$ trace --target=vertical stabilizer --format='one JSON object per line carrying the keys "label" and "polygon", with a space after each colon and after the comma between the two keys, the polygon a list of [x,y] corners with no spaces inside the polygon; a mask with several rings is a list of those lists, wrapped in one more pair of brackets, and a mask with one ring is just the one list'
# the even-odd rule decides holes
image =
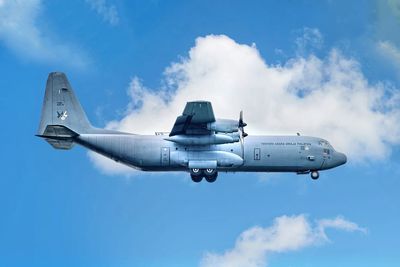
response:
{"label": "vertical stabilizer", "polygon": [[47,82],[40,123],[38,133],[38,135],[45,135],[46,131],[46,128],[56,126],[63,126],[76,133],[80,134],[88,132],[92,127],[88,120],[86,115],[74,93],[70,84],[65,74],[60,72],[53,72],[49,74]]}

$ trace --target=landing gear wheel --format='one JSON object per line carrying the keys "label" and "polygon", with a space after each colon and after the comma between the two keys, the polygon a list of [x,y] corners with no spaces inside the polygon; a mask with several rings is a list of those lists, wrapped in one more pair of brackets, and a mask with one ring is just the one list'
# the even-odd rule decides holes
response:
{"label": "landing gear wheel", "polygon": [[319,177],[319,172],[317,171],[312,171],[310,175],[311,175],[311,177],[313,180],[317,180]]}
{"label": "landing gear wheel", "polygon": [[208,168],[209,169],[204,169],[203,171],[206,176],[211,176],[215,174],[216,173],[217,173],[216,169]]}
{"label": "landing gear wheel", "polygon": [[201,177],[202,171],[201,170],[197,168],[192,168],[194,169],[190,169],[190,174],[192,175],[196,175],[194,176],[200,175]]}
{"label": "landing gear wheel", "polygon": [[202,181],[203,177],[203,173],[200,169],[194,168],[195,169],[190,169],[190,173],[192,181],[198,183]]}
{"label": "landing gear wheel", "polygon": [[206,169],[204,172],[206,181],[210,183],[212,183],[216,181],[218,174],[218,172],[214,169]]}
{"label": "landing gear wheel", "polygon": [[191,178],[193,182],[198,183],[202,181],[203,177],[204,176],[199,176],[191,175]]}

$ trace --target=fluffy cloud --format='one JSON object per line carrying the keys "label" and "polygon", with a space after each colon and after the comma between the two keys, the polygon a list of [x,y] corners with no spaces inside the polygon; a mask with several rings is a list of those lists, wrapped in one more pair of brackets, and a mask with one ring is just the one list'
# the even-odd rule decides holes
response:
{"label": "fluffy cloud", "polygon": [[301,30],[301,34],[296,38],[295,43],[297,47],[298,53],[298,54],[302,55],[307,54],[308,51],[314,49],[319,49],[322,47],[323,43],[323,38],[321,33],[318,29],[305,27]]}
{"label": "fluffy cloud", "polygon": [[[171,64],[165,71],[164,86],[156,91],[144,87],[139,78],[133,78],[128,91],[130,102],[123,118],[109,123],[108,128],[131,132],[152,134],[156,131],[169,131],[178,115],[182,112],[186,102],[194,100],[207,100],[212,101],[215,115],[220,118],[238,118],[239,110],[244,110],[245,120],[249,125],[246,129],[249,134],[292,134],[299,132],[304,135],[320,136],[330,140],[335,148],[348,154],[350,161],[384,159],[390,154],[391,146],[400,143],[400,104],[398,91],[383,83],[371,84],[364,76],[357,61],[342,54],[333,48],[325,58],[319,58],[311,54],[305,57],[298,56],[289,60],[284,65],[272,65],[266,63],[254,45],[239,44],[225,35],[211,35],[197,38],[195,46],[191,48],[187,57],[178,62]],[[115,170],[115,164],[98,156],[90,156],[106,173]]]}
{"label": "fluffy cloud", "polygon": [[96,11],[103,19],[105,21],[112,25],[117,25],[119,21],[119,18],[117,10],[115,6],[113,5],[108,5],[105,0],[86,0],[86,2],[90,5],[92,9]]}
{"label": "fluffy cloud", "polygon": [[93,163],[96,168],[100,170],[103,174],[110,175],[121,175],[129,177],[138,173],[138,171],[125,165],[116,162],[101,155],[91,151],[88,151],[88,155],[91,162]]}
{"label": "fluffy cloud", "polygon": [[378,49],[381,53],[386,59],[391,61],[395,66],[396,67],[400,70],[400,49],[397,47],[391,42],[386,40],[387,41],[379,41],[377,45],[378,45]]}
{"label": "fluffy cloud", "polygon": [[56,41],[49,34],[41,29],[38,24],[38,17],[41,12],[42,5],[40,0],[29,0],[25,1],[15,0],[0,0],[0,38],[6,45],[20,56],[24,58],[28,58],[37,61],[49,63],[61,63],[75,67],[83,67],[87,64],[87,60],[86,56],[79,52],[79,49],[75,48],[70,44],[66,44],[65,41]]}
{"label": "fluffy cloud", "polygon": [[257,226],[249,229],[240,234],[236,241],[235,246],[221,254],[213,253],[206,253],[201,262],[201,267],[259,267],[266,266],[268,257],[272,254],[298,250],[311,246],[322,244],[328,240],[325,230],[329,228],[334,229],[352,232],[357,231],[366,232],[366,229],[360,227],[354,222],[348,221],[341,217],[320,220],[314,225],[303,215],[297,216],[284,216],[276,218],[273,225],[265,228]]}

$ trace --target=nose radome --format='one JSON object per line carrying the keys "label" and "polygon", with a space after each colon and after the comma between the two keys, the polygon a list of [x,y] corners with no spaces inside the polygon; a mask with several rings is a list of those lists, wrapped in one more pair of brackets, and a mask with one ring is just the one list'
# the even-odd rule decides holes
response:
{"label": "nose radome", "polygon": [[343,153],[338,152],[338,156],[337,154],[338,160],[338,165],[342,165],[346,163],[347,162],[347,158],[345,154]]}

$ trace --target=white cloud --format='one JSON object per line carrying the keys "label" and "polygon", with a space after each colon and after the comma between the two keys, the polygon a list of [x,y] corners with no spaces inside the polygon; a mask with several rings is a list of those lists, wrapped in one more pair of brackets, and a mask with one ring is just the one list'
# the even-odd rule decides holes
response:
{"label": "white cloud", "polygon": [[233,248],[220,254],[216,253],[206,253],[200,264],[201,267],[258,267],[267,266],[268,258],[271,254],[299,250],[308,247],[322,244],[328,240],[325,230],[329,228],[351,232],[358,231],[365,232],[366,230],[353,222],[345,220],[341,216],[334,219],[325,219],[318,221],[315,225],[311,224],[305,215],[299,215],[297,216],[282,216],[275,219],[273,225],[265,228],[258,226],[253,227],[240,234]]}
{"label": "white cloud", "polygon": [[42,9],[42,5],[40,0],[29,0],[25,1],[17,0],[2,0],[0,3],[0,39],[4,42],[6,46],[14,51],[22,58],[26,58],[48,63],[61,63],[65,65],[70,65],[74,67],[84,67],[87,63],[87,58],[76,48],[64,41],[56,41],[49,33],[42,30],[38,24],[38,18]]}
{"label": "white cloud", "polygon": [[[305,135],[319,136],[330,140],[335,148],[348,154],[351,161],[384,159],[390,154],[391,146],[400,143],[400,104],[398,91],[387,87],[385,83],[370,84],[361,71],[358,62],[341,54],[338,50],[332,49],[325,59],[312,56],[292,58],[282,65],[268,65],[264,60],[255,46],[237,43],[225,35],[210,35],[197,39],[194,47],[190,49],[188,57],[170,65],[165,71],[164,87],[158,90],[151,90],[144,87],[138,78],[133,78],[128,91],[130,101],[125,116],[121,119],[110,122],[107,127],[129,132],[152,134],[156,131],[170,131],[176,117],[181,114],[187,101],[203,99],[212,101],[215,115],[220,118],[238,118],[239,110],[244,110],[244,117],[248,125],[246,129],[249,134],[292,134],[299,132]],[[103,169],[113,170],[114,163],[110,165],[111,160],[99,163]]]}
{"label": "white cloud", "polygon": [[323,37],[319,29],[315,28],[310,28],[306,27],[301,30],[301,34],[296,38],[295,43],[297,47],[298,51],[296,51],[300,54],[305,54],[311,50],[315,49],[319,49],[322,47],[323,43]]}
{"label": "white cloud", "polygon": [[132,168],[122,164],[114,161],[101,155],[91,151],[88,151],[88,155],[90,159],[90,160],[94,165],[97,168],[104,174],[109,175],[118,175],[131,176],[135,174],[137,174],[138,171]]}
{"label": "white cloud", "polygon": [[106,1],[107,0],[86,0],[86,1],[91,7],[94,10],[103,18],[103,20],[112,25],[117,25],[119,21],[119,18],[117,10],[115,6],[113,5],[108,5]]}
{"label": "white cloud", "polygon": [[342,217],[339,216],[334,219],[323,219],[318,221],[317,224],[318,237],[319,239],[323,239],[325,241],[329,241],[324,229],[331,228],[347,231],[349,232],[358,231],[365,233],[367,233],[367,229],[359,227],[356,223],[347,220]]}
{"label": "white cloud", "polygon": [[400,72],[400,50],[396,45],[391,42],[386,40],[387,41],[380,41],[377,43],[378,47],[378,49],[386,59],[391,61],[398,69]]}

